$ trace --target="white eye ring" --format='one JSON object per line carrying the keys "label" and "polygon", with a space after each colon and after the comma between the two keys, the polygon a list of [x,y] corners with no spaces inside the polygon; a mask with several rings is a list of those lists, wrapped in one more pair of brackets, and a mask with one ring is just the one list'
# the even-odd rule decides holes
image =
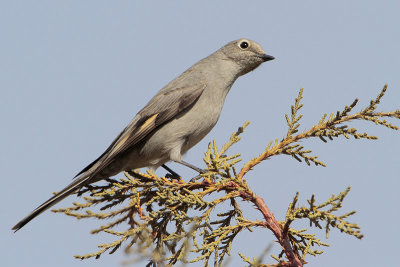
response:
{"label": "white eye ring", "polygon": [[240,49],[241,48],[242,50],[246,50],[250,45],[249,41],[245,40],[241,40],[238,45]]}

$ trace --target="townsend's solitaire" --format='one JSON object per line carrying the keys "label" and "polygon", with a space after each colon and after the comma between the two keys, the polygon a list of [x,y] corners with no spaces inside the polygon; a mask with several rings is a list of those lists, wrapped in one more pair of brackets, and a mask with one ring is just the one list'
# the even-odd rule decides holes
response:
{"label": "townsend's solitaire", "polygon": [[57,203],[69,195],[75,193],[84,186],[117,174],[122,171],[126,171],[146,167],[156,168],[162,166],[171,172],[171,170],[163,164],[169,161],[174,161],[199,171],[200,169],[183,161],[181,156],[206,136],[214,126],[218,120],[227,94],[237,78],[255,69],[263,62],[274,59],[274,57],[267,55],[259,44],[247,39],[241,39],[231,42],[209,56],[199,61],[159,91],[149,102],[133,119],[129,124],[115,139],[102,155],[80,172],[72,183],[41,205],[15,225],[12,229],[17,231],[39,214]]}

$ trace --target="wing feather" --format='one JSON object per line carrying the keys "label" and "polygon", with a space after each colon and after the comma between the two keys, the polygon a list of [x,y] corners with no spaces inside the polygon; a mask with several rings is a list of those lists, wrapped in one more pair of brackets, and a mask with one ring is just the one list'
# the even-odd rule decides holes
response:
{"label": "wing feather", "polygon": [[182,112],[194,104],[203,92],[206,87],[206,83],[199,83],[194,86],[181,86],[175,89],[169,90],[165,88],[158,93],[135,117],[131,122],[118,136],[100,157],[83,169],[77,176],[89,171],[93,173],[89,174],[92,176],[101,171],[112,162],[120,155],[141,141],[156,129],[175,117]]}

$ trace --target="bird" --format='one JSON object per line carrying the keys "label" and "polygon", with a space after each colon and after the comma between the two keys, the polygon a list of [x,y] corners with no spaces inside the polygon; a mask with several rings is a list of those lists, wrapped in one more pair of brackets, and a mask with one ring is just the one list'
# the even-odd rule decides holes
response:
{"label": "bird", "polygon": [[200,60],[165,86],[146,104],[100,156],[75,176],[73,182],[46,201],[17,223],[12,229],[16,232],[37,216],[60,201],[72,194],[77,193],[82,187],[110,177],[122,172],[146,167],[155,169],[161,166],[174,175],[178,175],[165,165],[169,161],[180,163],[201,173],[201,169],[182,160],[182,155],[206,136],[216,124],[219,118],[227,95],[236,79],[254,70],[264,62],[274,60],[273,56],[267,55],[261,46],[257,42],[247,39],[238,39],[227,44],[207,57]]}

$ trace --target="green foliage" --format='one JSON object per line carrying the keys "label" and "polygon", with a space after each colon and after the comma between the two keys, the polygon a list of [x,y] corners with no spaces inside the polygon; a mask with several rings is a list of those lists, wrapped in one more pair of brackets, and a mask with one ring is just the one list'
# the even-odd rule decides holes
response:
{"label": "green foliage", "polygon": [[[359,239],[363,239],[363,235],[360,232],[360,227],[356,224],[344,220],[356,212],[352,211],[339,216],[333,213],[337,211],[341,208],[344,199],[350,191],[350,186],[345,191],[336,196],[332,195],[329,199],[321,204],[317,205],[314,194],[309,200],[307,200],[309,207],[295,207],[298,201],[299,193],[296,194],[287,211],[285,221],[281,222],[283,228],[283,232],[287,232],[293,246],[296,251],[301,252],[301,259],[304,260],[307,254],[314,256],[324,253],[316,249],[311,249],[314,245],[327,247],[329,245],[316,238],[314,234],[306,234],[307,229],[296,230],[289,227],[292,222],[298,219],[309,219],[310,227],[314,226],[320,229],[325,229],[327,239],[328,239],[331,228],[336,228],[345,233],[354,236]],[[271,256],[279,262],[283,261],[284,250],[277,256]],[[325,226],[321,226],[321,223],[325,223]]]}
{"label": "green foliage", "polygon": [[[249,123],[247,122],[232,135],[229,141],[219,149],[215,141],[210,144],[204,158],[207,172],[201,175],[199,179],[186,182],[182,179],[176,180],[156,176],[153,172],[141,173],[134,171],[125,173],[125,177],[118,180],[107,179],[105,184],[87,186],[78,193],[83,196],[84,203],[73,203],[72,207],[53,210],[80,219],[94,218],[107,221],[90,233],[106,233],[115,237],[115,241],[107,244],[100,244],[97,252],[76,256],[78,259],[98,258],[105,252],[113,253],[124,244],[126,251],[150,260],[147,266],[170,266],[176,263],[202,262],[204,266],[221,266],[225,258],[229,256],[236,237],[245,230],[250,231],[257,226],[272,231],[283,251],[277,256],[271,255],[278,263],[272,265],[262,264],[263,255],[252,260],[241,254],[242,259],[251,266],[303,266],[307,255],[316,256],[324,252],[318,248],[329,245],[316,238],[315,233],[307,233],[313,226],[325,230],[327,239],[331,229],[337,228],[340,232],[360,239],[363,237],[357,224],[347,221],[355,211],[337,215],[351,187],[318,205],[314,195],[307,201],[308,206],[298,206],[298,192],[289,206],[285,219],[281,221],[276,220],[263,199],[251,190],[244,177],[251,170],[268,158],[279,155],[289,155],[299,161],[305,161],[308,165],[327,166],[315,156],[311,156],[312,151],[299,144],[301,140],[317,137],[325,142],[340,137],[373,140],[377,138],[366,133],[358,133],[358,129],[350,128],[347,124],[354,120],[367,120],[394,130],[399,129],[383,118],[400,118],[400,110],[389,112],[376,112],[377,107],[387,88],[386,85],[376,99],[371,100],[369,106],[354,114],[350,114],[357,103],[357,99],[350,105],[330,115],[324,114],[320,120],[309,129],[299,133],[300,123],[302,116],[299,112],[302,107],[302,88],[291,109],[291,114],[285,116],[288,127],[286,135],[280,140],[271,141],[262,153],[245,164],[237,172],[237,166],[241,160],[239,154],[227,155],[229,148],[240,140],[240,135]],[[255,221],[249,220],[241,207],[239,200],[251,203],[260,213],[262,219]],[[310,228],[297,230],[291,227],[292,223],[303,219],[309,220]]]}

